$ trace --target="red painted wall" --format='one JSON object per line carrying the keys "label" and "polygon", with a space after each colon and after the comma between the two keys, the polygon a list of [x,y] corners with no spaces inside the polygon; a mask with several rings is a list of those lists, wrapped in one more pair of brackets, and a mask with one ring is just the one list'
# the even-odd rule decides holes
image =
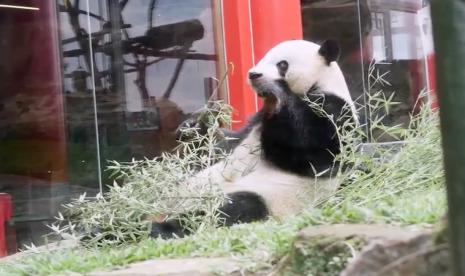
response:
{"label": "red painted wall", "polygon": [[0,257],[3,257],[8,255],[7,231],[6,230],[8,220],[10,220],[12,216],[12,199],[10,195],[4,193],[0,193]]}
{"label": "red painted wall", "polygon": [[301,9],[300,0],[288,0],[284,1],[280,0],[251,0],[252,26],[255,61],[258,62],[270,48],[285,40],[302,39],[303,35],[302,26]]}
{"label": "red painted wall", "polygon": [[437,92],[436,79],[435,55],[430,53],[427,57],[428,71],[427,73],[429,78],[428,79],[428,83],[430,91],[428,92],[430,93],[431,107],[436,110],[439,106],[437,95],[436,90]]}
{"label": "red painted wall", "polygon": [[226,57],[227,62],[232,64],[228,78],[229,94],[230,104],[235,108],[233,128],[236,129],[244,124],[248,116],[256,112],[260,104],[255,94],[249,87],[247,83],[247,71],[258,61],[259,61],[268,50],[280,42],[285,40],[302,38],[302,26],[300,0],[223,0],[223,10],[225,41]]}
{"label": "red painted wall", "polygon": [[255,97],[252,91],[247,84],[247,72],[253,65],[253,50],[252,41],[250,9],[249,0],[223,0],[223,19],[224,25],[226,60],[229,67],[228,81],[229,103],[234,107],[235,111],[233,115],[233,129],[236,129],[243,125],[249,115],[256,111],[256,106]]}

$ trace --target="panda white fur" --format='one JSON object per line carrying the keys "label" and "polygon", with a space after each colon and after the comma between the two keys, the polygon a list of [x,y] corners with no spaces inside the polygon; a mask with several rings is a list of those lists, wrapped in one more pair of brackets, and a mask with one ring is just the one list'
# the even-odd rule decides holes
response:
{"label": "panda white fur", "polygon": [[[340,152],[340,144],[334,122],[341,118],[357,121],[355,106],[351,98],[343,75],[336,61],[339,54],[339,47],[335,41],[329,40],[320,45],[302,40],[284,41],[271,49],[256,66],[250,69],[248,77],[250,86],[264,102],[262,109],[252,116],[247,125],[236,133],[229,133],[239,140],[238,145],[234,148],[228,158],[200,172],[189,181],[188,185],[202,185],[206,181],[220,185],[229,198],[219,210],[226,226],[266,219],[270,216],[280,219],[297,213],[336,189],[338,185],[337,180],[333,178],[335,155]],[[152,228],[152,236],[168,237],[173,233],[181,237],[184,233],[177,222],[168,221],[163,223],[155,223]],[[321,101],[324,112],[334,117],[332,120],[318,112],[305,101],[304,98]],[[343,110],[349,110],[350,116],[342,117]]]}

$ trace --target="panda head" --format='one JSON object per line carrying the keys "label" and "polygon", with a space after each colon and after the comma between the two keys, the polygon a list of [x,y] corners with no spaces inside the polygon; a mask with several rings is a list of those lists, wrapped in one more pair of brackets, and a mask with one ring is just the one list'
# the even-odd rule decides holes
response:
{"label": "panda head", "polygon": [[347,102],[355,115],[355,108],[348,89],[343,75],[336,61],[339,55],[340,50],[337,42],[333,40],[327,40],[320,45],[308,41],[300,40],[291,40],[280,43],[268,51],[258,64],[249,70],[248,79],[250,84],[257,94],[259,96],[265,99],[265,104],[270,99],[274,102],[280,103],[282,99],[281,95],[284,91],[281,87],[283,83],[288,87],[290,92],[302,96],[315,88],[322,92],[337,96]]}

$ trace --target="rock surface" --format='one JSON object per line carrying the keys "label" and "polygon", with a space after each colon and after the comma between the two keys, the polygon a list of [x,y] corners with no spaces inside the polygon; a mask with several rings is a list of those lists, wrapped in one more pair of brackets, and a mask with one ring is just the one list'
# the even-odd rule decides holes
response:
{"label": "rock surface", "polygon": [[338,238],[343,238],[358,237],[368,241],[377,239],[388,240],[408,240],[423,233],[429,232],[422,228],[408,227],[399,227],[387,225],[382,225],[348,224],[336,224],[330,225],[311,226],[303,229],[299,234],[298,239],[302,239],[320,236],[324,236]]}
{"label": "rock surface", "polygon": [[434,239],[434,235],[428,234],[422,234],[407,240],[381,240],[372,242],[362,250],[358,256],[342,271],[341,276],[369,276],[382,275],[425,276],[450,275],[449,264],[449,254],[447,244],[435,244]]}
{"label": "rock surface", "polygon": [[311,226],[304,229],[300,232],[293,246],[291,251],[277,269],[276,275],[339,275],[343,270],[344,276],[375,275],[387,275],[385,274],[369,274],[375,272],[398,257],[411,251],[407,249],[402,250],[394,246],[389,253],[383,254],[377,254],[373,253],[377,258],[367,253],[362,256],[360,252],[370,251],[374,244],[381,245],[378,248],[384,253],[385,247],[392,245],[405,245],[419,237],[425,237],[429,236],[430,231],[421,228],[409,227],[398,227],[386,225],[368,225],[346,224],[339,224],[335,225],[329,225]]}
{"label": "rock surface", "polygon": [[[325,275],[334,274],[338,268],[343,268],[340,276],[387,276],[391,275],[414,276],[425,276],[450,275],[448,247],[444,241],[438,242],[436,237],[438,233],[434,231],[416,227],[398,227],[386,225],[325,225],[307,228],[301,231],[294,245],[294,253],[305,246],[315,246],[315,242],[309,244],[308,241],[322,240],[330,238],[330,244],[322,249],[327,250],[332,247],[340,246],[337,251],[332,251],[325,264],[321,266],[320,270],[332,265],[334,269]],[[347,250],[340,244],[352,243],[352,257],[347,258]],[[339,256],[346,257],[346,261],[335,263],[333,256]],[[360,252],[356,253],[358,245]],[[301,262],[300,267],[306,267]]]}
{"label": "rock surface", "polygon": [[192,258],[188,259],[163,259],[151,260],[133,264],[124,269],[106,272],[98,272],[87,274],[91,276],[145,276],[149,275],[164,276],[179,276],[183,275],[188,276],[203,276],[218,275],[215,273],[220,273],[230,275],[240,275],[240,265],[236,262],[227,258]]}

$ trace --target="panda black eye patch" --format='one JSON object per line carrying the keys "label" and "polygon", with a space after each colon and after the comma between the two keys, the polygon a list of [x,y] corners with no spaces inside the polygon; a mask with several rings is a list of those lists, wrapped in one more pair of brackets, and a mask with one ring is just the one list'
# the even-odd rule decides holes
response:
{"label": "panda black eye patch", "polygon": [[278,63],[277,64],[278,71],[280,75],[280,76],[284,77],[287,72],[287,71],[289,67],[289,65],[287,61],[283,60]]}

